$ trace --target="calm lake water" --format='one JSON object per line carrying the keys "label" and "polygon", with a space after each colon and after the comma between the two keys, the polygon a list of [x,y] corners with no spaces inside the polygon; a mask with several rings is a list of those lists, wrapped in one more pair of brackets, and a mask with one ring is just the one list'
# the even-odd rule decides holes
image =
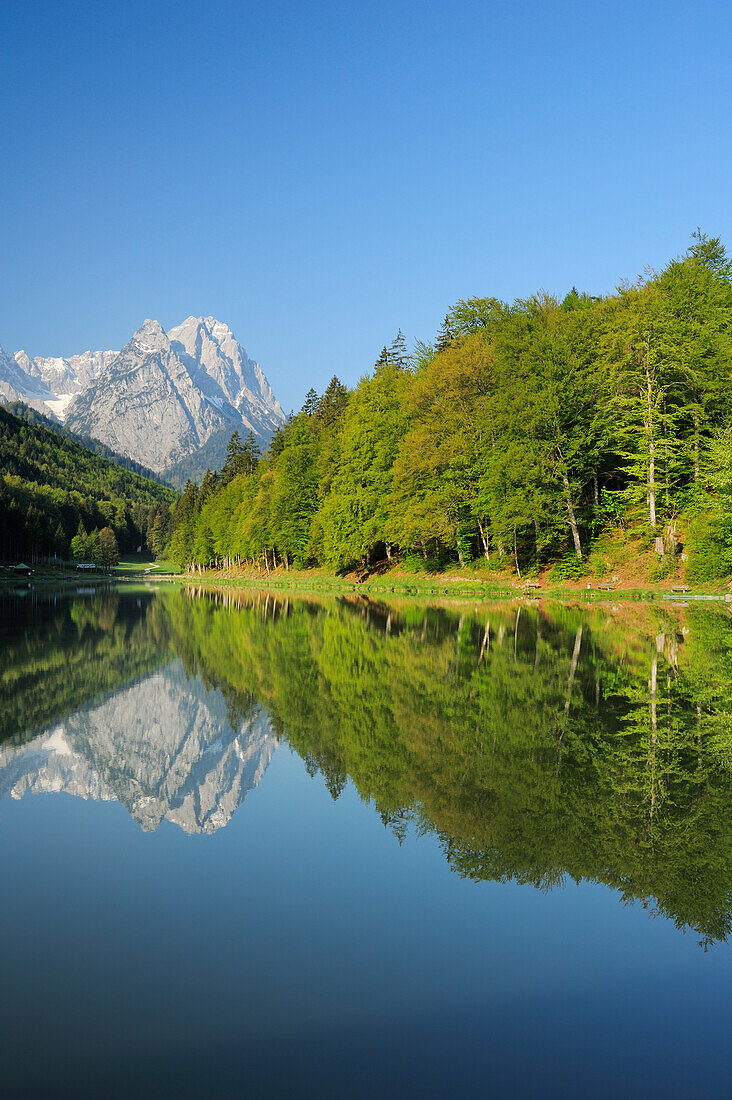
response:
{"label": "calm lake water", "polygon": [[0,595],[0,823],[2,995],[0,999],[0,1078],[5,1096],[643,1096],[728,1096],[730,1092],[732,861],[732,619],[726,609],[624,604],[578,608],[510,603],[442,608],[346,598],[321,602],[253,594],[122,589],[101,595]]}

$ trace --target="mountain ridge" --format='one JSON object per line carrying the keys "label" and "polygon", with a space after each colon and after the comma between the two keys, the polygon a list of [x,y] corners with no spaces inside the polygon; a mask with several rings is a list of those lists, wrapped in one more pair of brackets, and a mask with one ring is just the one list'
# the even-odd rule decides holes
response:
{"label": "mountain ridge", "polygon": [[235,429],[252,433],[263,447],[286,417],[259,363],[250,359],[228,325],[212,317],[190,316],[166,333],[159,321],[147,318],[120,351],[87,351],[71,357],[31,357],[23,350],[11,356],[0,348],[0,403],[20,401],[67,426],[75,434],[95,439],[114,451],[159,474],[194,455],[214,436],[230,435]]}

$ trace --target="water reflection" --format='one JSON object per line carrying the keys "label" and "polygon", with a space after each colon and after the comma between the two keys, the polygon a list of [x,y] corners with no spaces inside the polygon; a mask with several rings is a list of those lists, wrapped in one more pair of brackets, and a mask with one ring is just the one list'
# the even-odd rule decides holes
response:
{"label": "water reflection", "polygon": [[20,797],[27,791],[65,790],[86,798],[118,798],[145,829],[169,819],[188,831],[213,832],[227,822],[247,791],[259,781],[280,738],[286,739],[337,798],[349,778],[399,840],[411,826],[436,835],[453,870],[474,880],[515,880],[548,890],[569,878],[601,882],[695,930],[704,942],[727,937],[732,911],[732,624],[726,610],[620,605],[588,609],[533,604],[450,608],[375,604],[353,598],[321,603],[256,593],[178,591],[154,596],[113,593],[89,599],[5,603],[2,666],[0,793]]}

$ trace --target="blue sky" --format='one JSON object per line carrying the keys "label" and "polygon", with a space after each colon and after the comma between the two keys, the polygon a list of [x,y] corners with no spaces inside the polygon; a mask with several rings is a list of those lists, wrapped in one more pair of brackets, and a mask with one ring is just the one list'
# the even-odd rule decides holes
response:
{"label": "blue sky", "polygon": [[6,2],[0,15],[0,148],[0,345],[34,354],[70,354],[92,347],[121,347],[147,315],[169,327],[193,312],[227,320],[250,354],[261,362],[285,408],[298,407],[310,385],[322,392],[333,372],[351,384],[369,368],[400,326],[409,340],[432,338],[448,306],[460,297],[491,294],[511,300],[542,288],[562,295],[572,284],[596,294],[683,251],[696,225],[732,245],[730,117],[732,4],[715,2],[512,2],[264,3],[196,2]]}

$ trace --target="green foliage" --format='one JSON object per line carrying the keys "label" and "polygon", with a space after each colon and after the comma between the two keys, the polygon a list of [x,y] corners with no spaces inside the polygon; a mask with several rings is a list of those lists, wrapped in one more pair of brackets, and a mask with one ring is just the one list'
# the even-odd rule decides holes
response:
{"label": "green foliage", "polygon": [[[266,457],[242,465],[242,444],[233,436],[222,475],[207,474],[193,507],[177,507],[169,528],[171,554],[183,568],[250,560],[269,571],[273,564],[318,563],[341,569],[366,568],[396,552],[424,561],[426,550],[441,563],[467,565],[477,560],[524,574],[557,560],[556,579],[582,576],[594,544],[607,531],[622,529],[645,552],[683,512],[708,516],[695,526],[693,571],[698,577],[730,572],[732,493],[732,270],[722,243],[697,232],[685,255],[612,295],[596,299],[573,288],[561,302],[543,293],[509,304],[490,297],[461,299],[448,312],[434,345],[419,342],[410,356],[401,333],[383,350],[374,369],[350,394],[335,376],[321,398],[311,388],[301,412],[276,431]],[[668,576],[676,565],[663,560],[657,576]],[[199,526],[206,524],[211,537],[196,539]]]}
{"label": "green foliage", "polygon": [[111,530],[118,545],[127,550],[134,550],[150,536],[149,512],[159,507],[166,513],[177,496],[175,491],[118,465],[66,435],[37,422],[16,416],[0,407],[0,557],[17,560],[70,552],[78,560],[88,556],[88,533],[106,528]]}
{"label": "green foliage", "polygon": [[574,556],[569,556],[555,561],[551,566],[547,574],[547,578],[550,582],[555,583],[570,580],[580,579],[588,574],[588,564]]}

